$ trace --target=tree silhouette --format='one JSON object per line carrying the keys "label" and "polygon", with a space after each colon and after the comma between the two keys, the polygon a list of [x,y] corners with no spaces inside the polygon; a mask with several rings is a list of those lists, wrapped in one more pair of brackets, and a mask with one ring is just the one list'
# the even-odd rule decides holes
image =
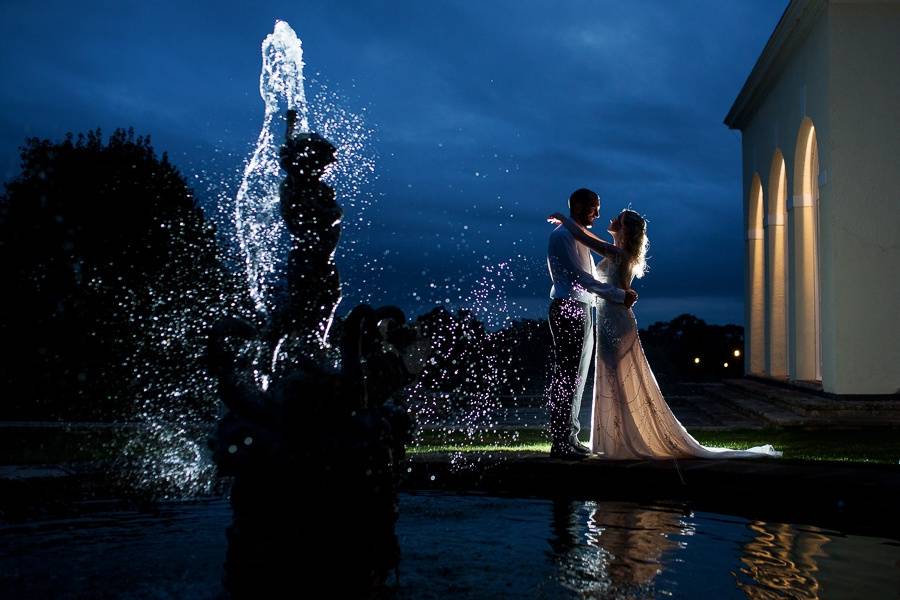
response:
{"label": "tree silhouette", "polygon": [[[648,360],[662,386],[669,381],[718,379],[743,376],[743,327],[736,325],[710,325],[691,314],[682,314],[667,322],[656,322],[640,332],[641,340],[647,354]],[[736,349],[739,356],[733,355]]]}
{"label": "tree silhouette", "polygon": [[210,323],[229,303],[231,286],[217,254],[214,226],[206,221],[185,179],[164,155],[158,159],[149,138],[119,129],[104,144],[99,130],[58,142],[31,138],[21,150],[21,174],[8,184],[0,200],[0,281],[4,283],[6,308],[0,316],[0,382],[6,391],[0,414],[8,418],[103,418],[128,416],[148,401],[190,406],[199,411],[211,411],[211,379],[202,376],[202,339]]}
{"label": "tree silhouette", "polygon": [[[552,350],[552,337],[546,320],[525,319],[512,322],[502,329],[490,333],[469,311],[461,310],[454,315],[441,306],[416,318],[416,324],[431,342],[432,352],[428,365],[418,380],[418,391],[453,393],[447,397],[452,400],[489,389],[496,397],[514,398],[517,403],[541,403],[545,389]],[[743,328],[736,325],[710,325],[691,314],[683,314],[668,322],[656,322],[640,332],[640,339],[655,375],[662,386],[679,382],[711,380],[743,376]]]}
{"label": "tree silhouette", "polygon": [[503,395],[518,396],[525,394],[532,396],[539,396],[544,393],[550,366],[549,356],[552,351],[552,337],[546,320],[525,319],[512,322],[505,328],[497,332],[494,343],[498,357],[498,363],[505,370]]}

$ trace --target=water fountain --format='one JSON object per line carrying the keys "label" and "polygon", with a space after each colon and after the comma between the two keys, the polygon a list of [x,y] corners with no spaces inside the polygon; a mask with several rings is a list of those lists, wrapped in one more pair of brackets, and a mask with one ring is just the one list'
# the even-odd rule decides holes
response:
{"label": "water fountain", "polygon": [[[286,584],[307,580],[339,580],[350,595],[366,595],[384,585],[388,573],[399,562],[399,546],[393,529],[397,516],[397,466],[411,437],[412,423],[403,405],[388,401],[394,393],[408,383],[423,365],[417,333],[398,308],[358,306],[346,317],[341,340],[341,370],[335,370],[327,359],[329,326],[340,298],[339,280],[333,257],[340,235],[341,211],[332,188],[321,180],[326,169],[335,159],[335,146],[319,135],[309,131],[302,82],[302,54],[299,40],[286,22],[279,21],[262,45],[263,63],[260,90],[267,107],[262,131],[237,197],[236,221],[251,293],[257,312],[256,322],[236,319],[221,320],[212,330],[209,347],[210,367],[220,380],[220,396],[228,409],[210,443],[221,474],[234,477],[231,500],[235,518],[228,531],[229,549],[226,561],[226,588],[238,598],[283,589]],[[283,123],[287,132],[282,144],[276,149],[273,129]]]}

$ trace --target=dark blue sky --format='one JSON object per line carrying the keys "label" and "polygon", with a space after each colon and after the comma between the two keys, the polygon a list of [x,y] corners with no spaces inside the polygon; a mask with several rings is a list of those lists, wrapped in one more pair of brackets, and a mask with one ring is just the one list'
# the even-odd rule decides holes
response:
{"label": "dark blue sky", "polygon": [[721,122],[786,6],[786,0],[429,2],[43,2],[4,0],[0,10],[0,173],[5,181],[18,173],[17,147],[28,135],[60,139],[66,132],[131,126],[149,135],[191,179],[202,201],[212,214],[217,195],[234,196],[237,169],[255,144],[264,108],[258,93],[261,41],[278,19],[289,21],[303,41],[307,77],[320,73],[308,96],[326,84],[341,95],[340,108],[362,116],[373,133],[366,152],[375,156],[376,174],[362,190],[362,202],[346,209],[349,225],[339,263],[345,282],[344,313],[357,299],[396,303],[413,312],[449,298],[453,308],[465,306],[500,316],[544,316],[549,286],[545,264],[547,213],[564,209],[567,195],[583,185],[600,192],[602,223],[629,204],[649,218],[651,269],[636,286],[642,298],[635,309],[641,326],[688,311],[715,323],[743,321],[740,137]]}

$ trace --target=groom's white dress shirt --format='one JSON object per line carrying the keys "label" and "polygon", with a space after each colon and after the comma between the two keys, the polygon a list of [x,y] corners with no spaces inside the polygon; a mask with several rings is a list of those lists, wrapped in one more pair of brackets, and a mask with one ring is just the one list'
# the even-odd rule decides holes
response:
{"label": "groom's white dress shirt", "polygon": [[577,242],[572,235],[564,226],[560,225],[550,235],[548,250],[548,267],[552,283],[550,295],[551,299],[570,299],[580,301],[592,306],[596,306],[596,296],[621,304],[625,302],[625,291],[611,284],[603,283],[598,280],[595,264],[587,247]]}

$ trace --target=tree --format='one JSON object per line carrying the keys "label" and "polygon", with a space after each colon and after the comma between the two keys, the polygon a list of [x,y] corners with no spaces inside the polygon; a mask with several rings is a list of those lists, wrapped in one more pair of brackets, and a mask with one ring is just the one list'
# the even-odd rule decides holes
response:
{"label": "tree", "polygon": [[503,395],[518,396],[524,394],[539,396],[544,393],[551,367],[550,357],[552,353],[552,338],[547,320],[524,319],[510,323],[506,328],[496,332],[496,339],[494,343],[498,357],[498,363],[505,370]]}
{"label": "tree", "polygon": [[210,412],[212,380],[203,374],[203,341],[210,323],[230,305],[233,290],[217,253],[214,226],[206,221],[186,181],[164,154],[158,159],[149,139],[118,129],[104,145],[99,130],[58,142],[30,138],[21,150],[21,174],[6,185],[0,200],[0,278],[7,292],[0,322],[0,382],[6,391],[0,414],[8,418],[105,418],[131,415],[148,401]]}
{"label": "tree", "polygon": [[640,332],[641,340],[652,368],[661,384],[668,381],[718,379],[725,377],[739,377],[743,375],[743,328],[736,325],[708,325],[701,319],[689,314],[683,314],[668,322],[656,322]]}

